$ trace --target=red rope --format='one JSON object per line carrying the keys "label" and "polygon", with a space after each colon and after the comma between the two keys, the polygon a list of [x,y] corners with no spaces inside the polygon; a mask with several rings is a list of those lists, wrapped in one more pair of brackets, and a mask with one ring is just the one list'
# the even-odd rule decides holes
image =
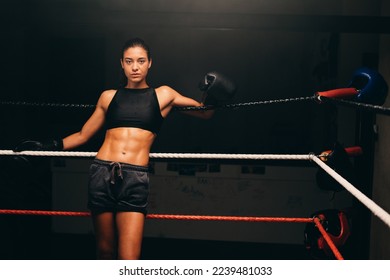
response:
{"label": "red rope", "polygon": [[199,220],[206,221],[231,221],[254,222],[297,222],[306,223],[313,222],[313,218],[296,218],[274,217],[249,217],[227,216],[210,216],[188,215],[178,215],[156,214],[150,214],[146,217],[152,219],[159,219],[182,220],[196,220],[201,221]]}
{"label": "red rope", "polygon": [[77,212],[59,211],[55,211],[35,210],[22,210],[4,209],[0,209],[0,214],[22,215],[30,215],[49,216],[90,216],[90,212]]}
{"label": "red rope", "polygon": [[[318,218],[301,218],[279,217],[260,217],[216,216],[187,215],[158,214],[148,214],[145,218],[152,219],[179,220],[218,221],[231,221],[254,222],[285,222],[308,223],[315,223],[337,259],[342,260],[344,259],[322,225]],[[31,210],[22,210],[4,209],[0,209],[0,214],[17,215],[29,215],[52,216],[84,216],[82,217],[90,216],[90,212],[81,212],[59,211]]]}
{"label": "red rope", "polygon": [[321,223],[320,219],[318,218],[314,218],[314,222],[318,228],[320,232],[323,236],[325,240],[329,246],[336,258],[336,259],[340,260],[344,260],[343,256],[341,254],[324,228]]}
{"label": "red rope", "polygon": [[[233,221],[256,222],[293,222],[308,223],[313,222],[313,218],[297,218],[269,217],[249,217],[227,216],[211,216],[189,215],[179,215],[157,214],[148,214],[146,217],[149,219],[181,220],[185,220],[222,221]],[[90,212],[80,212],[58,211],[31,210],[20,210],[4,209],[0,209],[0,214],[25,215],[57,216],[90,216]]]}

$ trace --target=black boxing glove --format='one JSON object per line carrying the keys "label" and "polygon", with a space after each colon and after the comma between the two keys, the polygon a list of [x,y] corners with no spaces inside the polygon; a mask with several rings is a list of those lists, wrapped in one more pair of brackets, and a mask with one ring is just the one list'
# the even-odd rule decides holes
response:
{"label": "black boxing glove", "polygon": [[212,106],[218,105],[221,101],[225,101],[231,99],[234,95],[236,91],[236,85],[224,75],[215,71],[206,74],[203,80],[199,84],[199,89],[204,92],[203,101],[202,99],[203,104],[208,105],[214,105]]}
{"label": "black boxing glove", "polygon": [[59,151],[63,150],[63,140],[61,139],[52,139],[44,142],[29,140],[24,141],[18,144],[13,150],[15,152],[19,152],[28,150],[31,151]]}

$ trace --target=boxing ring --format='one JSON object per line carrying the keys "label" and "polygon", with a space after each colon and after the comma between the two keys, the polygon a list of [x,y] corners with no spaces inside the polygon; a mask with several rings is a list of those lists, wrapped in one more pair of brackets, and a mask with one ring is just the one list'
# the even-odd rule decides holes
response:
{"label": "boxing ring", "polygon": [[[177,160],[243,160],[260,161],[264,160],[275,161],[306,161],[322,170],[336,181],[346,190],[389,228],[390,228],[390,214],[373,201],[345,178],[326,163],[326,158],[329,154],[317,154],[312,153],[306,154],[232,154],[210,153],[150,153],[150,159]],[[249,216],[185,215],[163,214],[148,214],[145,218],[154,220],[203,221],[239,222],[256,223],[297,223],[312,224],[316,227],[329,248],[336,259],[340,260],[344,259],[337,246],[334,242],[335,238],[331,236],[324,227],[324,222],[323,217],[319,216],[309,217],[271,217]],[[345,89],[318,93],[314,96],[279,100],[254,102],[222,105],[222,108],[232,108],[289,102],[313,100],[317,102],[332,102],[344,105],[355,107],[360,110],[368,110],[373,111],[379,114],[390,115],[390,109],[381,106],[352,101],[344,100],[338,98],[357,93],[356,89],[349,89]],[[15,152],[11,150],[0,150],[0,156],[26,156],[41,157],[92,158],[96,156],[96,152],[52,151],[29,151]],[[28,210],[6,209],[0,209],[0,214],[5,215],[26,215],[49,216],[69,216],[86,217],[90,216],[90,212],[60,211]],[[54,107],[79,108],[93,108],[93,105],[62,104],[44,103],[8,102],[0,102],[1,106]],[[205,107],[184,107],[175,109],[178,111],[187,110],[206,110],[211,108]]]}
{"label": "boxing ring", "polygon": [[[372,213],[386,224],[390,229],[390,214],[383,209],[361,192],[355,187],[321,160],[319,155],[309,154],[305,155],[261,154],[212,154],[184,153],[150,153],[150,159],[208,159],[219,160],[224,159],[247,160],[288,160],[309,161],[316,164],[336,180],[357,199],[369,209]],[[148,214],[146,218],[151,219],[176,220],[211,221],[253,222],[288,223],[314,223],[320,232],[337,259],[341,260],[343,257],[330,237],[322,225],[321,220],[317,217],[305,218],[299,217],[295,218],[287,217],[249,217],[227,216],[183,215],[157,214]],[[0,155],[40,156],[49,157],[93,157],[97,154],[94,152],[62,152],[40,151],[25,151],[16,153],[9,150],[0,150]],[[87,212],[51,211],[0,209],[0,214],[15,215],[33,215],[56,216],[81,216],[85,217],[91,215]]]}

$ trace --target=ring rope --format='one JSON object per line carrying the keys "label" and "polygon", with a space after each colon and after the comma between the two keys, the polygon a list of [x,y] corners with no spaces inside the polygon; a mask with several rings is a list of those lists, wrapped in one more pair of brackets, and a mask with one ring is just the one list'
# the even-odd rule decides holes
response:
{"label": "ring rope", "polygon": [[388,213],[382,208],[370,199],[350,183],[317,157],[313,156],[311,159],[315,162],[325,171],[330,175],[346,189],[371,211],[375,215],[383,221],[390,229],[390,214]]}
{"label": "ring rope", "polygon": [[326,242],[336,258],[336,259],[340,260],[344,260],[343,256],[341,254],[336,246],[330,237],[327,232],[322,225],[322,224],[319,218],[315,217],[313,220],[317,227],[320,232],[324,238]]}
{"label": "ring rope", "polygon": [[73,104],[59,103],[39,102],[35,102],[15,101],[1,101],[0,104],[1,106],[5,106],[26,107],[46,107],[65,108],[69,108],[73,109],[74,108],[89,109],[97,107],[95,106],[97,105],[85,104]]}
{"label": "ring rope", "polygon": [[[195,215],[184,215],[162,214],[147,214],[145,218],[150,219],[175,220],[181,220],[212,221],[221,221],[244,222],[269,222],[302,223],[315,223],[320,232],[323,236],[325,240],[328,244],[335,257],[339,260],[344,260],[336,246],[333,242],[317,217],[311,218],[289,217],[262,217],[228,216],[217,216]],[[86,217],[91,215],[90,212],[53,211],[39,210],[24,210],[4,209],[0,209],[0,214],[9,215],[27,215],[50,216],[71,216]]]}
{"label": "ring rope", "polygon": [[[217,109],[218,108],[235,109],[243,107],[265,105],[284,103],[307,101],[316,101],[317,103],[328,102],[334,103],[356,108],[362,110],[367,110],[375,112],[379,114],[390,115],[390,109],[382,106],[363,103],[317,95],[316,93],[315,95],[311,96],[280,99],[260,101],[246,102],[242,103],[224,104],[215,105],[209,106],[198,106],[176,107],[173,108],[173,111],[197,111]],[[37,102],[13,101],[0,101],[0,106],[32,107],[48,107],[78,109],[92,109],[96,107],[96,105],[88,104],[78,104],[56,103],[45,102],[41,103]]]}
{"label": "ring rope", "polygon": [[86,217],[90,216],[90,212],[68,211],[59,211],[39,210],[25,210],[5,209],[0,209],[0,214],[7,215],[26,215],[47,216],[63,216]]}
{"label": "ring rope", "polygon": [[[210,106],[196,106],[174,107],[173,110],[176,111],[193,111],[208,110],[218,108],[235,108],[251,106],[272,104],[293,102],[300,101],[315,100],[317,96],[312,96],[308,97],[302,97],[282,99],[271,100],[265,101],[260,101],[240,103],[230,104],[222,104]],[[36,102],[14,101],[0,101],[0,105],[3,106],[29,107],[44,107],[67,108],[80,108],[84,109],[85,108],[89,109],[97,107],[96,105],[88,104],[70,104],[62,103]]]}
{"label": "ring rope", "polygon": [[[240,216],[226,216],[204,215],[185,215],[163,214],[147,214],[145,218],[150,219],[177,220],[186,220],[209,221],[229,221],[252,222],[284,222],[291,223],[289,222],[302,223],[312,223],[314,218],[285,217],[262,217]],[[0,209],[0,214],[23,215],[55,216],[73,216],[86,217],[91,215],[89,211],[84,212],[70,211],[60,211],[38,210],[24,210],[4,209]]]}
{"label": "ring rope", "polygon": [[240,103],[226,104],[222,104],[206,106],[196,106],[178,107],[174,107],[173,111],[190,111],[209,110],[219,108],[234,109],[238,108],[251,106],[268,105],[282,103],[298,102],[315,100],[318,98],[315,96],[311,96],[307,97],[299,97],[282,99],[268,100],[260,101],[256,101]]}
{"label": "ring rope", "polygon": [[148,214],[146,218],[153,219],[157,219],[180,220],[186,220],[219,221],[231,221],[254,222],[286,222],[291,223],[289,222],[302,223],[308,223],[313,222],[313,218],[301,218],[279,217],[250,217],[240,216],[242,217],[234,216],[217,216],[195,215],[181,215],[159,214]]}
{"label": "ring rope", "polygon": [[[220,154],[214,153],[210,154],[190,153],[151,153],[149,157],[155,158],[196,159],[243,159],[266,160],[307,160],[315,162],[346,189],[370,210],[375,215],[379,218],[390,228],[390,214],[388,213],[362,193],[355,187],[326,164],[323,161],[313,154],[301,155],[277,154]],[[21,155],[44,156],[71,156],[88,157],[95,156],[97,152],[72,152],[64,151],[60,152],[46,151],[32,151],[14,152],[11,150],[0,150],[0,155]]]}
{"label": "ring rope", "polygon": [[387,108],[382,106],[369,104],[356,102],[348,100],[338,99],[327,97],[322,96],[318,96],[318,100],[333,103],[355,108],[362,110],[366,110],[374,112],[385,115],[390,115],[390,108]]}
{"label": "ring rope", "polygon": [[[300,155],[284,154],[230,154],[208,153],[150,153],[150,158],[167,159],[240,159],[263,160],[310,160],[310,155],[306,155],[304,154]],[[23,155],[28,156],[48,156],[71,157],[92,157],[96,156],[97,152],[85,152],[63,151],[29,151],[15,152],[11,150],[0,150],[0,155],[10,155],[19,156]]]}

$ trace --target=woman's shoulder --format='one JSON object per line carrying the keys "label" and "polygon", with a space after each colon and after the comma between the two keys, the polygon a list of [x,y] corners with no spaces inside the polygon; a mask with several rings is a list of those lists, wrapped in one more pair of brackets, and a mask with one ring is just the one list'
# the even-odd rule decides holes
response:
{"label": "woman's shoulder", "polygon": [[98,103],[99,103],[103,105],[108,105],[111,101],[117,91],[117,89],[107,89],[109,90],[104,90],[101,94]]}
{"label": "woman's shoulder", "polygon": [[107,89],[109,90],[104,90],[101,94],[100,98],[106,99],[104,98],[112,98],[115,94],[117,91],[117,89]]}
{"label": "woman's shoulder", "polygon": [[155,89],[156,93],[159,94],[173,94],[177,93],[174,89],[169,86],[165,85],[161,85],[163,86],[160,86],[156,88]]}
{"label": "woman's shoulder", "polygon": [[111,96],[115,94],[117,91],[117,89],[106,89],[108,90],[104,90],[101,94],[101,96],[108,96],[112,95]]}

